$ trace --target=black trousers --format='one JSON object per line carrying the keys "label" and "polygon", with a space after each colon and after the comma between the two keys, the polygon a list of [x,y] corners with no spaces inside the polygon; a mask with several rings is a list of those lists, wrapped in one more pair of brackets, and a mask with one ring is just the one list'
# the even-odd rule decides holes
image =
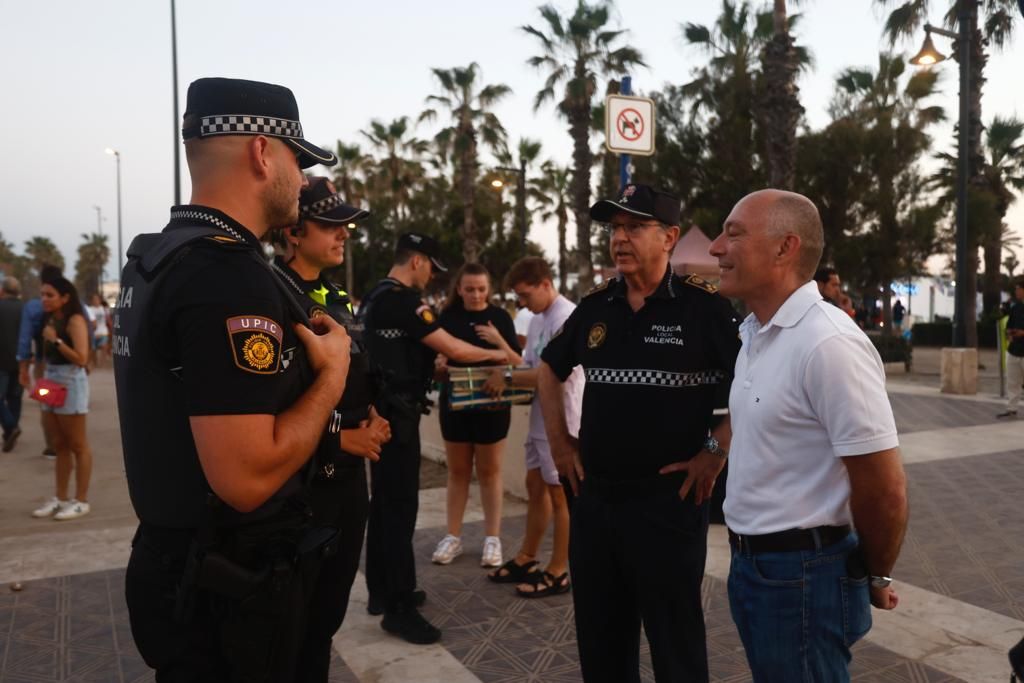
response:
{"label": "black trousers", "polygon": [[701,588],[706,556],[707,504],[698,507],[677,497],[680,480],[675,477],[653,480],[650,489],[623,493],[615,486],[601,486],[595,478],[587,477],[571,511],[570,557],[578,646],[583,677],[586,683],[639,683],[639,643],[641,623],[649,643],[656,683],[708,682],[706,640],[701,601]]}
{"label": "black trousers", "polygon": [[409,603],[416,586],[416,577],[413,538],[418,510],[420,462],[421,456],[419,430],[420,415],[397,411],[387,412],[385,408],[380,414],[390,421],[392,439],[383,446],[379,461],[371,464],[371,493],[366,546],[366,583],[371,598],[382,601],[388,611],[394,611]]}
{"label": "black trousers", "polygon": [[333,526],[339,530],[338,551],[323,562],[313,588],[305,637],[298,660],[295,681],[303,683],[325,683],[328,679],[330,666],[332,639],[344,620],[351,588],[358,570],[368,511],[368,495],[365,466],[339,468],[334,479],[315,479],[311,487],[311,499],[315,526]]}
{"label": "black trousers", "polygon": [[[183,624],[173,618],[177,589],[183,575],[192,537],[188,531],[156,529],[141,525],[135,536],[126,573],[125,590],[132,634],[137,648],[147,665],[156,670],[157,683],[273,683],[292,680],[296,656],[305,621],[306,591],[300,579],[290,583],[289,607],[282,617],[270,618],[257,607],[249,609],[201,591],[197,593],[191,619]],[[268,622],[273,628],[261,628]]]}

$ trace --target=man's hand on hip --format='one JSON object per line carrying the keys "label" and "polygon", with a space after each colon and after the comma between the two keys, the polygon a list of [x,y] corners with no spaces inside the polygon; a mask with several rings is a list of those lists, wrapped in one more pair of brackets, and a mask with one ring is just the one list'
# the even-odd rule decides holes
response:
{"label": "man's hand on hip", "polygon": [[717,477],[724,467],[725,459],[702,449],[698,454],[689,460],[674,463],[664,466],[659,471],[660,475],[683,471],[687,473],[687,477],[679,491],[680,498],[685,500],[692,488],[694,492],[694,504],[699,505],[710,498]]}

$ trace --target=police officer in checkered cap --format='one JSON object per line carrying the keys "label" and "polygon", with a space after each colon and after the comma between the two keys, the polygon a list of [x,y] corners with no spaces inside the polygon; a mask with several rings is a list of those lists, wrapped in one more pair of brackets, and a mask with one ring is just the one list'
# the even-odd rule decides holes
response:
{"label": "police officer in checkered cap", "polygon": [[296,652],[303,639],[308,599],[303,581],[333,544],[333,529],[310,529],[305,490],[310,459],[345,388],[350,342],[344,328],[327,315],[310,320],[287,293],[263,257],[261,238],[272,230],[295,225],[299,215],[299,193],[307,181],[300,169],[315,163],[334,164],[334,155],[305,141],[294,95],[281,85],[208,77],[191,84],[182,129],[192,184],[192,204],[172,207],[169,223],[161,233],[140,235],[130,245],[114,320],[115,375],[129,494],[140,521],[126,575],[126,596],[135,644],[159,680],[218,681],[293,681]]}
{"label": "police officer in checkered cap", "polygon": [[[639,632],[641,621],[650,646],[655,679],[660,683],[708,681],[708,669],[700,590],[705,563],[708,501],[715,479],[724,465],[730,434],[728,422],[713,417],[717,407],[727,413],[727,393],[720,389],[730,383],[739,345],[736,316],[728,301],[717,294],[714,286],[696,275],[676,275],[669,260],[680,235],[680,201],[648,185],[631,184],[617,198],[601,200],[591,207],[590,216],[609,230],[611,256],[620,274],[585,296],[543,352],[537,383],[551,450],[560,474],[578,495],[572,504],[570,557],[578,646],[583,677],[587,683],[638,680]],[[562,385],[576,366],[583,366],[586,379],[578,441],[570,437],[566,423]]]}

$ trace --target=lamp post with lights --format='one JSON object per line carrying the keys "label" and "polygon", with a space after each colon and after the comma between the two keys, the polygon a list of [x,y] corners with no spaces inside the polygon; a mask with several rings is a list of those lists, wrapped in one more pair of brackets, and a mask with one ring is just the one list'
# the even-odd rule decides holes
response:
{"label": "lamp post with lights", "polygon": [[937,34],[957,41],[960,85],[958,133],[958,164],[956,190],[957,201],[955,243],[955,275],[953,337],[952,341],[953,347],[967,347],[967,325],[975,323],[966,319],[968,308],[968,278],[976,276],[968,270],[969,251],[967,211],[969,172],[969,158],[968,141],[970,106],[970,23],[966,3],[960,2],[958,14],[958,32],[948,31],[925,23],[925,39],[921,49],[909,62],[914,65],[928,67],[947,59],[935,48],[930,34]]}
{"label": "lamp post with lights", "polygon": [[[496,171],[517,174],[516,200],[518,212],[517,217],[521,232],[521,245],[522,255],[526,257],[527,238],[528,228],[527,221],[526,198],[526,175],[525,160],[523,160],[519,168],[502,166],[494,167]],[[496,178],[491,181],[491,186],[499,190],[504,186],[503,180]]]}
{"label": "lamp post with lights", "polygon": [[118,260],[118,282],[120,282],[121,273],[123,268],[122,229],[121,176],[121,156],[119,151],[108,147],[104,152],[115,157],[116,163],[117,201],[117,238]]}

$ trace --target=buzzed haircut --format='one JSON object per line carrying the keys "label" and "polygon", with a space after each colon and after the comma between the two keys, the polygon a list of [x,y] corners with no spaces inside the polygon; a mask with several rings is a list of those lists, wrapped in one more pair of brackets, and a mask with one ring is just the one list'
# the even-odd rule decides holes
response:
{"label": "buzzed haircut", "polygon": [[420,253],[410,249],[398,249],[396,251],[393,263],[398,266],[404,266],[410,261],[413,256]]}
{"label": "buzzed haircut", "polygon": [[798,275],[809,280],[814,275],[822,256],[824,243],[823,227],[818,210],[808,198],[793,192],[784,192],[776,196],[770,207],[766,221],[769,233],[777,236],[788,232],[796,234],[800,239],[801,245],[797,263]]}
{"label": "buzzed haircut", "polygon": [[833,275],[838,275],[838,271],[834,268],[830,267],[820,267],[815,273],[813,279],[817,282],[824,284],[828,282]]}
{"label": "buzzed haircut", "polygon": [[522,283],[532,286],[538,286],[545,280],[554,281],[553,272],[546,260],[540,257],[525,257],[512,264],[504,280],[505,289],[511,289]]}

